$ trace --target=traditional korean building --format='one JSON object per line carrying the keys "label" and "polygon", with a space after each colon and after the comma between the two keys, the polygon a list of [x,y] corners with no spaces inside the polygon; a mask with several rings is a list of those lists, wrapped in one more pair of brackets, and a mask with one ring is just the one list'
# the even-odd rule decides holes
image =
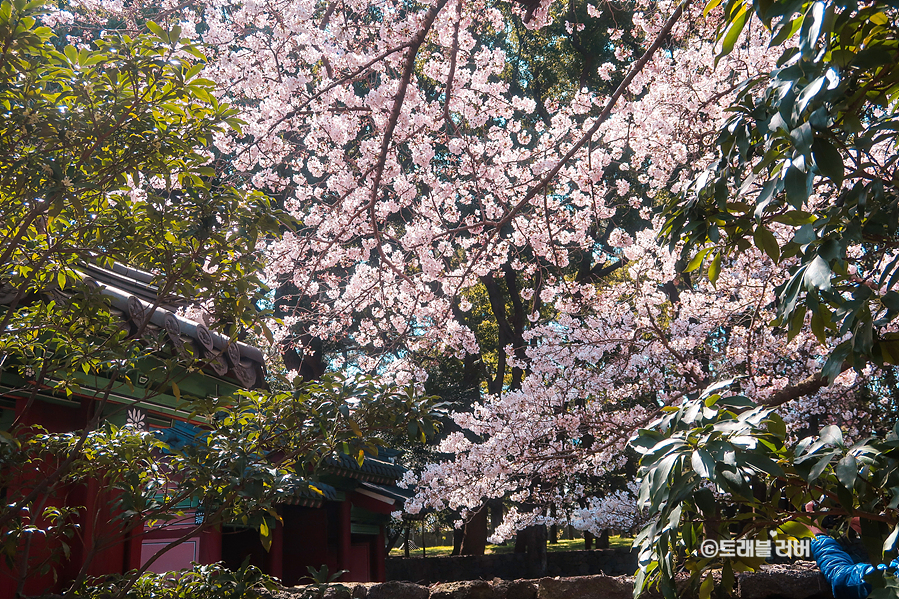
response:
{"label": "traditional korean building", "polygon": [[[54,392],[51,381],[38,390],[15,368],[0,369],[0,430],[9,430],[13,423],[41,426],[49,432],[68,432],[83,429],[98,410],[100,389],[112,388],[103,406],[105,419],[119,425],[130,424],[156,431],[169,443],[192,443],[202,431],[187,422],[178,394],[199,397],[225,396],[239,390],[265,386],[264,355],[256,348],[210,331],[204,324],[178,315],[177,310],[185,304],[183,298],[158,298],[151,274],[118,265],[111,270],[90,266],[83,268],[86,279],[97,287],[132,332],[142,328],[144,335],[164,335],[170,355],[187,350],[206,364],[201,372],[167,372],[162,380],[159,367],[166,356],[145,360],[139,372],[130,373],[131,385],[85,374],[80,381],[81,392],[69,395]],[[170,571],[190,567],[191,562],[210,563],[221,561],[235,569],[246,559],[290,585],[308,575],[307,566],[349,571],[341,580],[366,581],[384,580],[385,526],[391,512],[400,508],[405,496],[395,485],[403,472],[390,455],[367,457],[361,465],[347,455],[330,459],[318,485],[321,495],[304,487],[286,495],[278,508],[283,523],[274,530],[272,548],[266,553],[258,538],[258,531],[232,526],[206,531],[168,551],[151,565],[151,571]],[[101,513],[109,499],[96,482],[73,486],[50,500],[69,506],[85,506],[78,517],[79,533],[73,540],[68,560],[56,567],[57,581],[48,573],[38,573],[28,580],[23,592],[34,595],[64,589],[89,559],[89,575],[120,573],[139,567],[204,516],[190,503],[180,507],[183,519],[157,526],[143,526],[123,536],[111,515]],[[31,487],[42,474],[35,472],[33,480],[22,480],[3,491],[6,504]],[[0,566],[0,597],[12,597],[17,587],[10,570]],[[119,542],[96,553],[94,539],[118,538]],[[48,551],[37,542],[28,553],[37,561]],[[0,304],[11,301],[11,295],[0,292]],[[164,382],[177,379],[178,391]],[[66,294],[57,292],[62,302]]]}

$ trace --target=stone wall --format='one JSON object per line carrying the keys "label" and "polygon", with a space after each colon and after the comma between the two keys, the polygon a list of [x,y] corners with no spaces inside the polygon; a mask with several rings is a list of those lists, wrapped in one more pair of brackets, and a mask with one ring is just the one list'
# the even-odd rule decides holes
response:
{"label": "stone wall", "polygon": [[[476,556],[415,557],[405,558],[391,557],[386,560],[386,574],[388,580],[405,580],[425,584],[471,580],[499,578],[507,580],[530,578],[540,574],[528,572],[525,554],[508,553]],[[585,551],[547,552],[547,576],[582,576],[594,574],[604,574],[614,576],[634,573],[637,568],[637,554],[629,549],[607,549]]]}
{"label": "stone wall", "polygon": [[[502,580],[498,578],[488,581],[483,580],[437,583],[429,586],[397,581],[382,583],[353,583],[298,587],[281,590],[276,599],[632,599],[634,578],[626,576],[613,577],[602,575],[578,577],[549,577],[536,580]],[[739,599],[833,599],[830,589],[813,562],[798,562],[790,566],[764,566],[760,572],[739,574],[736,588],[716,596],[728,595]],[[645,599],[660,599],[657,593],[644,594]]]}

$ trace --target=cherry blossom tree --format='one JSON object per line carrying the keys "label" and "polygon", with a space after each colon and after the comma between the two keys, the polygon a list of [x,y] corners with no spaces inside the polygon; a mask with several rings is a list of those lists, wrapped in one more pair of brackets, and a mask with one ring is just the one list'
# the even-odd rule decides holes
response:
{"label": "cherry blossom tree", "polygon": [[[857,391],[880,380],[877,368],[841,374],[832,386],[810,385],[839,339],[817,338],[801,319],[774,328],[777,288],[791,277],[789,260],[774,261],[765,241],[736,254],[717,253],[707,262],[656,243],[664,223],[657,212],[717,158],[715,140],[743,81],[771,72],[780,54],[769,49],[767,29],[756,22],[715,32],[725,20],[722,8],[689,2],[495,2],[488,0],[430,0],[422,2],[208,0],[200,4],[168,0],[152,10],[209,46],[205,76],[217,82],[219,96],[242,108],[243,131],[213,136],[210,150],[229,163],[229,173],[271,193],[302,225],[262,249],[269,255],[266,279],[279,287],[276,305],[283,317],[277,336],[288,366],[313,377],[327,368],[368,371],[404,384],[450,379],[467,399],[438,450],[455,457],[409,476],[420,489],[409,510],[452,508],[465,516],[489,498],[505,498],[518,504],[495,533],[498,540],[528,526],[552,521],[548,507],[584,526],[630,527],[639,515],[626,509],[628,489],[597,496],[589,482],[626,466],[625,440],[656,417],[660,407],[675,404],[720,379],[740,375],[743,392],[780,409],[791,430],[832,421],[853,429],[877,408],[855,399]],[[591,65],[582,57],[549,87],[533,56],[551,54],[554,43],[581,43],[602,22],[606,32],[595,44],[610,51],[609,61]],[[73,23],[112,13],[136,28],[148,6],[80,0]],[[770,236],[788,234],[772,223]]]}

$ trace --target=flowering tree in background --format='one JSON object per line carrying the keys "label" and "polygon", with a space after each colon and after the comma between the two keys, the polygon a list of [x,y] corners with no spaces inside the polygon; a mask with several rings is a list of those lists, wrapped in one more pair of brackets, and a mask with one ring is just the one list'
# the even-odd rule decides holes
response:
{"label": "flowering tree in background", "polygon": [[[829,387],[810,385],[839,339],[815,334],[800,317],[770,328],[779,311],[777,289],[792,278],[792,264],[771,250],[777,227],[764,228],[738,253],[681,254],[655,242],[664,225],[657,212],[718,157],[715,141],[744,80],[769,74],[781,53],[769,50],[767,29],[715,7],[669,2],[492,2],[485,0],[436,0],[425,2],[211,0],[195,4],[166,0],[161,8],[82,1],[74,14],[59,13],[77,36],[89,19],[115,17],[136,28],[148,10],[209,45],[210,59],[203,73],[218,84],[218,94],[242,110],[242,132],[215,134],[209,149],[228,163],[228,174],[270,192],[302,225],[264,248],[269,258],[266,279],[277,285],[276,308],[284,318],[279,337],[287,366],[313,379],[326,369],[359,369],[398,381],[451,388],[459,409],[439,451],[454,456],[409,477],[420,489],[409,509],[452,508],[465,516],[491,497],[517,502],[495,534],[498,540],[532,524],[551,521],[549,508],[584,525],[629,528],[637,512],[625,510],[627,487],[600,497],[592,482],[625,466],[625,440],[656,417],[659,406],[674,404],[723,377],[740,376],[743,392],[781,410],[792,431],[833,421],[861,434],[879,406],[856,398],[862,388],[884,389],[884,379],[875,367],[843,374]],[[591,62],[585,44],[608,58]]]}

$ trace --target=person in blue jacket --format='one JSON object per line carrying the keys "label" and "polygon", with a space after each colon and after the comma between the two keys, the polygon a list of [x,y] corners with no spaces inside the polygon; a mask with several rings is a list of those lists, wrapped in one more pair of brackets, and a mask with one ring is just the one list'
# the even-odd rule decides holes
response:
{"label": "person in blue jacket", "polygon": [[[816,536],[811,542],[811,553],[823,575],[830,585],[835,599],[863,599],[869,596],[872,589],[871,585],[865,581],[864,577],[878,569],[882,570],[887,569],[895,570],[899,565],[899,557],[888,565],[881,564],[876,567],[868,563],[857,563],[838,541],[827,535],[815,527],[809,527]],[[856,532],[860,532],[858,518],[853,518],[850,525]]]}
{"label": "person in blue jacket", "polygon": [[824,534],[817,534],[815,538],[811,543],[811,552],[823,575],[830,585],[835,599],[863,599],[869,595],[872,589],[870,584],[864,581],[864,577],[876,569],[869,563],[856,563],[838,541]]}

